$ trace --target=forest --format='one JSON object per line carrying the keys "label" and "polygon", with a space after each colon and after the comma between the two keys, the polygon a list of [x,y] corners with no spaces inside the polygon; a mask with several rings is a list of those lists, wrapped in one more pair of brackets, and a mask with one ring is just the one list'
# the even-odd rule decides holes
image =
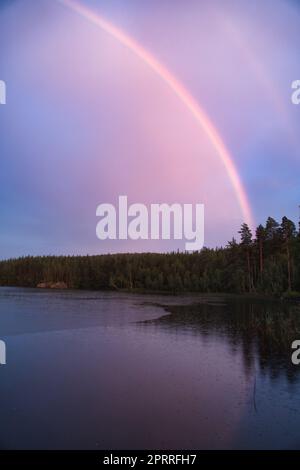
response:
{"label": "forest", "polygon": [[264,225],[259,225],[253,235],[247,224],[242,224],[239,234],[239,241],[233,238],[225,247],[215,248],[203,248],[200,252],[140,253],[109,254],[88,256],[31,256],[0,261],[0,285],[5,286],[36,287],[43,282],[45,287],[59,283],[69,288],[78,289],[107,290],[121,290],[178,293],[182,292],[225,293],[254,293],[280,296],[285,295],[300,296],[300,257],[300,233],[293,222],[284,216],[280,224],[270,216]]}

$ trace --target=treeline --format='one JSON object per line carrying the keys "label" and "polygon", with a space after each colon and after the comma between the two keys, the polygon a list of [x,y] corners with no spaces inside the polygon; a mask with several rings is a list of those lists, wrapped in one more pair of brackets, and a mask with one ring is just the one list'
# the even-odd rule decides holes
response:
{"label": "treeline", "polygon": [[61,256],[27,257],[2,261],[0,263],[0,285],[5,286],[35,287],[40,283],[65,283],[69,288],[80,289],[140,290],[173,292],[215,292],[244,293],[253,292],[280,295],[285,292],[300,291],[300,237],[293,222],[284,216],[280,224],[270,217],[264,226],[259,224],[253,237],[247,224],[243,224],[240,231],[240,243],[233,238],[226,247],[212,249],[204,248],[200,252],[188,253],[175,252],[164,254],[149,253],[131,254],[112,254],[92,256]]}

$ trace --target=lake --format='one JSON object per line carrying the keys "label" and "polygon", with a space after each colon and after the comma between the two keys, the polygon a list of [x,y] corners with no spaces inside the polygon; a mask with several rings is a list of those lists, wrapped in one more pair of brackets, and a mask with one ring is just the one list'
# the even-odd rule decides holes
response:
{"label": "lake", "polygon": [[0,339],[6,342],[7,364],[0,366],[0,449],[274,449],[300,449],[300,367],[291,363],[291,341],[300,338],[300,315],[294,305],[281,302],[217,295],[171,296],[82,291],[58,291],[2,287],[0,291]]}

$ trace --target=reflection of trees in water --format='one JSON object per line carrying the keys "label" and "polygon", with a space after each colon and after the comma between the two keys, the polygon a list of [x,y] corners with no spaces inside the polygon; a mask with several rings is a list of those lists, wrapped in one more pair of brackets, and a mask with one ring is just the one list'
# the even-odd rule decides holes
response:
{"label": "reflection of trees in water", "polygon": [[295,339],[300,339],[300,313],[299,308],[291,304],[277,301],[269,301],[242,299],[228,299],[220,301],[214,299],[201,303],[186,305],[175,305],[163,306],[170,314],[149,322],[154,325],[177,329],[209,338],[212,334],[226,338],[233,353],[242,352],[246,373],[249,374],[257,366],[262,374],[274,379],[285,374],[289,381],[293,382],[300,371],[300,366],[293,365],[291,361],[292,350],[291,345]]}

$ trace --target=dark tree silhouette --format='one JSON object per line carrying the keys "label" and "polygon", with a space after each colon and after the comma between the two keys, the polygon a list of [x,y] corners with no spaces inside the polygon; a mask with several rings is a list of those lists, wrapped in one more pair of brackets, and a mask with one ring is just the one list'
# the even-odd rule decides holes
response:
{"label": "dark tree silhouette", "polygon": [[240,293],[254,292],[275,295],[280,295],[293,290],[300,291],[300,238],[292,221],[284,217],[280,226],[273,218],[269,217],[265,226],[259,225],[255,232],[255,239],[253,240],[251,231],[247,224],[243,224],[239,232],[241,236],[240,244],[233,238],[225,247],[212,249],[204,248],[199,252],[190,253],[178,252],[161,254],[155,253],[123,254],[88,256],[61,256],[27,257],[0,261],[0,286],[14,286],[35,287],[41,283],[45,287],[67,286],[76,289],[100,289],[140,291],[187,292],[217,292]]}

